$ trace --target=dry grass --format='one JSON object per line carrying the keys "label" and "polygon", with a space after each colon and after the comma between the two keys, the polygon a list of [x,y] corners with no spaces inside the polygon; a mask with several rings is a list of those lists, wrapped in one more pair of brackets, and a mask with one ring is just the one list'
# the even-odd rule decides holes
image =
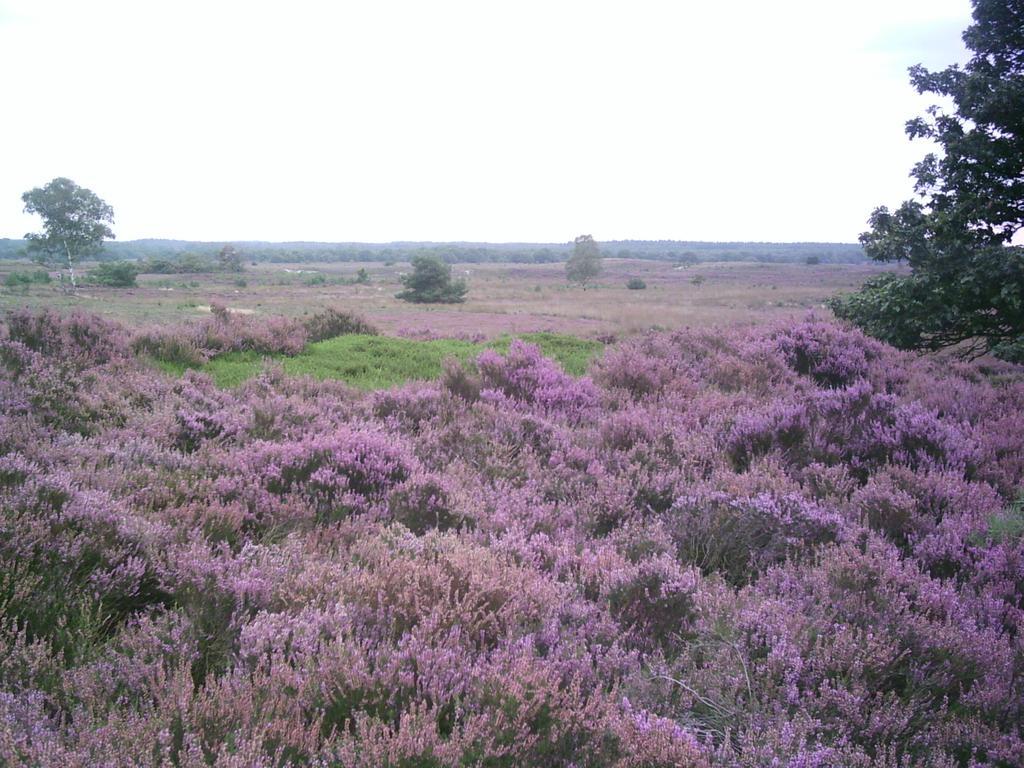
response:
{"label": "dry grass", "polygon": [[[522,265],[456,264],[452,273],[468,281],[470,290],[466,304],[429,307],[404,303],[394,298],[409,264],[384,265],[379,263],[260,264],[236,275],[142,275],[135,289],[89,288],[75,296],[64,295],[54,285],[12,290],[0,289],[0,310],[27,305],[78,307],[136,324],[173,321],[199,316],[214,301],[245,313],[299,315],[330,306],[358,313],[387,333],[429,330],[442,335],[479,334],[494,338],[502,334],[548,331],[594,338],[603,335],[626,336],[652,328],[747,324],[803,315],[811,309],[827,314],[822,305],[827,296],[857,288],[866,278],[881,271],[878,265],[834,265],[711,263],[681,269],[663,262],[605,259],[605,269],[597,284],[586,291],[566,284],[563,264]],[[362,266],[370,273],[371,285],[347,284]],[[647,290],[627,290],[626,282],[636,276],[646,281]],[[4,273],[25,265],[0,264],[0,282]]]}

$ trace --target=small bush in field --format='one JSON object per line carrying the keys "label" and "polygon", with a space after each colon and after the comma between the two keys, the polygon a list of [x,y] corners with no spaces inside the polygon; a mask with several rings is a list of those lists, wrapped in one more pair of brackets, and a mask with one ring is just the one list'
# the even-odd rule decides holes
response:
{"label": "small bush in field", "polygon": [[631,278],[627,283],[627,288],[631,290],[643,290],[647,287],[646,282],[639,278]]}
{"label": "small bush in field", "polygon": [[137,265],[131,262],[124,261],[102,262],[88,272],[88,281],[96,285],[111,287],[135,287],[136,279],[140,271]]}
{"label": "small bush in field", "polygon": [[330,308],[315,314],[304,320],[303,324],[306,330],[309,342],[314,343],[347,334],[354,334],[377,335],[377,329],[362,318],[352,313]]}

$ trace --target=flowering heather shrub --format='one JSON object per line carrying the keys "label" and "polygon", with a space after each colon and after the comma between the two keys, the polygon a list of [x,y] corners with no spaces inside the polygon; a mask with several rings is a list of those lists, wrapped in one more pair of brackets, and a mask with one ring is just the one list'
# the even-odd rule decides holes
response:
{"label": "flowering heather shrub", "polygon": [[975,471],[977,450],[962,426],[943,419],[915,402],[904,403],[895,395],[878,393],[867,380],[862,380],[848,387],[814,392],[801,398],[779,399],[736,416],[726,445],[735,468],[742,470],[756,457],[771,452],[780,454],[793,464],[823,463],[827,465],[843,464],[863,480],[872,471],[891,463],[898,463],[915,469],[944,468]]}
{"label": "flowering heather shrub", "polygon": [[807,444],[811,433],[812,416],[805,402],[788,402],[784,400],[776,400],[755,408],[743,410],[736,415],[728,437],[727,452],[735,468],[740,471],[748,469],[755,458],[770,452],[776,452],[797,464],[817,458],[808,455]]}
{"label": "flowering heather shrub", "polygon": [[481,383],[480,379],[469,371],[452,356],[443,360],[441,383],[442,388],[453,395],[462,399],[468,403],[475,403],[480,398]]}
{"label": "flowering heather shrub", "polygon": [[576,416],[597,404],[597,392],[590,379],[585,377],[577,379],[564,373],[556,363],[542,355],[538,346],[513,339],[507,355],[502,355],[492,350],[486,350],[477,357],[477,366],[481,379],[481,396],[499,403],[505,398],[521,403],[538,407],[542,411]]}
{"label": "flowering heather shrub", "polygon": [[612,571],[605,588],[610,612],[624,630],[632,632],[639,636],[639,642],[649,639],[662,644],[677,642],[689,632],[689,620],[693,609],[694,595],[700,582],[692,569],[683,570],[675,559],[667,555],[660,555],[634,564],[621,566]]}
{"label": "flowering heather shrub", "polygon": [[[200,365],[219,353],[251,351],[269,355],[275,354],[295,355],[301,352],[309,339],[307,325],[298,320],[281,317],[261,317],[231,313],[225,307],[214,304],[211,308],[211,316],[202,320],[168,328],[161,327],[142,330],[131,340],[131,348],[137,353],[145,354],[166,362],[187,366]],[[309,319],[314,333],[323,334],[340,327],[353,327],[361,322],[355,317],[324,313]]]}
{"label": "flowering heather shrub", "polygon": [[[680,383],[679,366],[674,362],[672,353],[658,337],[648,338],[638,341],[626,342],[606,352],[595,366],[595,380],[606,388],[625,391],[631,397],[638,400],[648,396],[660,394],[668,385]],[[657,346],[657,351],[652,354],[651,346]]]}
{"label": "flowering heather shrub", "polygon": [[730,583],[740,585],[755,580],[759,571],[838,538],[842,523],[840,516],[799,495],[793,494],[779,496],[763,493],[751,497],[737,498],[721,491],[678,498],[667,516],[674,534],[681,560],[696,564],[707,573],[718,573]]}
{"label": "flowering heather shrub", "polygon": [[197,346],[214,354],[226,352],[251,351],[266,354],[296,355],[303,350],[307,340],[307,333],[301,322],[283,317],[259,317],[233,314],[226,312],[214,312],[211,317],[195,325],[195,335]]}
{"label": "flowering heather shrub", "polygon": [[33,311],[28,309],[10,311],[5,319],[7,341],[21,344],[28,349],[54,359],[82,366],[107,363],[126,354],[128,350],[127,335],[121,327],[96,315],[77,312],[64,315],[54,310]]}
{"label": "flowering heather shrub", "polygon": [[[178,766],[618,766],[622,768],[789,765],[870,768],[1002,768],[1024,764],[1024,514],[1024,370],[1005,364],[944,364],[899,353],[819,319],[762,329],[652,333],[609,349],[589,379],[572,379],[528,344],[481,355],[478,375],[450,369],[442,379],[364,395],[335,382],[293,378],[274,368],[228,392],[196,372],[172,381],[128,353],[127,333],[94,317],[18,312],[0,334],[0,764]],[[218,311],[205,322],[167,332],[166,349],[205,356],[227,349],[281,350],[307,334],[292,321],[263,321]]]}
{"label": "flowering heather shrub", "polygon": [[[296,494],[309,503],[319,517],[326,519],[354,512],[364,512],[385,499],[390,491],[408,478],[413,468],[413,459],[399,442],[375,431],[343,427],[333,433],[289,442],[259,442],[252,445],[243,455],[244,469],[238,483],[255,483],[271,494],[280,497]],[[407,487],[406,493],[416,493]],[[432,495],[424,490],[427,499]]]}
{"label": "flowering heather shrub", "polygon": [[393,518],[402,523],[414,533],[422,534],[431,529],[445,530],[458,526],[461,520],[452,512],[452,503],[443,481],[439,478],[426,475],[419,475],[409,479],[392,491],[388,499],[388,511]]}
{"label": "flowering heather shrub", "polygon": [[189,452],[198,448],[203,441],[235,436],[243,430],[246,420],[245,407],[231,394],[215,387],[209,377],[188,371],[174,387],[178,406],[175,411],[176,422],[173,437],[174,445],[183,451]]}
{"label": "flowering heather shrub", "polygon": [[820,393],[814,403],[819,432],[815,437],[813,451],[827,462],[843,461],[854,469],[865,473],[889,463],[896,463],[913,468],[951,468],[964,471],[973,465],[973,445],[957,424],[944,421],[917,403],[900,403],[895,395],[875,394],[866,382],[845,389]]}
{"label": "flowering heather shrub", "polygon": [[865,336],[859,330],[849,330],[811,319],[784,329],[769,339],[789,367],[799,374],[810,377],[819,385],[832,388],[848,386],[858,380],[868,376],[871,363],[882,356],[883,348],[880,343]]}
{"label": "flowering heather shrub", "polygon": [[0,592],[0,616],[14,617],[27,640],[44,640],[67,657],[86,651],[88,645],[130,615],[164,599],[144,549],[144,542],[132,521],[106,493],[78,489],[70,476],[63,472],[47,473],[43,468],[13,453],[0,459]]}
{"label": "flowering heather shrub", "polygon": [[89,365],[86,361],[91,353],[80,355],[58,353],[54,356],[34,351],[19,341],[0,341],[0,367],[6,380],[5,391],[0,391],[10,409],[5,413],[30,412],[48,426],[58,430],[88,435],[110,426],[122,426],[129,413],[150,406],[160,384],[126,358],[116,358],[102,365]]}
{"label": "flowering heather shrub", "polygon": [[403,432],[417,433],[421,426],[435,418],[440,411],[445,410],[442,395],[436,387],[417,382],[413,382],[388,391],[377,393],[373,396],[373,416],[393,428]]}

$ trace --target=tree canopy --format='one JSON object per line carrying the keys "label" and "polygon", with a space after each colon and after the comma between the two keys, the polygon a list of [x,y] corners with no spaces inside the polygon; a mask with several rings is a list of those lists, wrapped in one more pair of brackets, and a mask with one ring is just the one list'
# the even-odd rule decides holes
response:
{"label": "tree canopy", "polygon": [[602,267],[602,257],[597,243],[591,235],[582,235],[575,238],[573,252],[566,263],[566,276],[568,280],[579,284],[585,289],[588,282],[600,274]]}
{"label": "tree canopy", "polygon": [[242,272],[244,268],[241,254],[233,244],[225,244],[218,253],[218,264],[222,271],[229,272]]}
{"label": "tree canopy", "polygon": [[25,212],[40,215],[43,223],[43,232],[26,234],[27,250],[37,262],[46,265],[67,265],[73,287],[75,283],[74,267],[76,262],[101,251],[103,239],[114,238],[114,234],[108,224],[114,221],[113,209],[93,192],[66,178],[61,177],[54,179],[43,187],[38,187],[22,194]]}
{"label": "tree canopy", "polygon": [[423,256],[412,259],[413,272],[403,277],[401,282],[406,289],[395,296],[399,299],[417,303],[459,303],[464,301],[468,288],[463,280],[453,281],[451,277],[451,267],[439,259]]}
{"label": "tree canopy", "polygon": [[954,346],[967,357],[990,352],[1008,359],[1024,360],[1024,250],[1012,241],[1024,224],[1024,0],[973,0],[973,23],[962,36],[973,55],[967,64],[932,73],[920,65],[910,68],[910,80],[919,92],[946,97],[955,105],[952,113],[934,105],[905,125],[908,136],[933,140],[941,151],[927,154],[911,171],[919,199],[905,201],[895,212],[879,206],[869,218],[870,230],[859,237],[867,255],[878,261],[909,263],[910,274],[889,273],[868,281],[859,292],[831,300],[836,314],[897,347],[929,351]]}

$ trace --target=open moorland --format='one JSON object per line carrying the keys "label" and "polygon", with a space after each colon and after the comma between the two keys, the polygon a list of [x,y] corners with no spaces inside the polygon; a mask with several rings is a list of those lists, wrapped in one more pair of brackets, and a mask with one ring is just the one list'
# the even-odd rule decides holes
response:
{"label": "open moorland", "polygon": [[[971,0],[973,21],[957,42],[944,36],[967,2],[880,10],[864,3],[464,4],[324,3],[237,11],[214,3],[159,12],[99,3],[21,3],[0,12],[0,39],[18,107],[0,188],[0,232],[35,231],[0,241],[0,768],[1023,768],[1024,732],[1024,0]],[[906,178],[874,122],[901,102],[892,80],[907,65],[914,90],[934,105],[902,124],[929,147]],[[587,222],[606,233],[748,238],[535,241]],[[111,201],[63,176],[30,188],[34,175],[59,165],[91,176]],[[857,242],[758,242],[756,234],[850,238],[876,199]],[[227,231],[276,240],[218,241]],[[129,238],[145,231],[206,239]]]}
{"label": "open moorland", "polygon": [[[827,319],[820,301],[869,274],[868,267],[707,265],[678,270],[662,264],[617,262],[588,291],[566,287],[560,266],[469,266],[470,301],[430,310],[393,300],[401,267],[368,266],[370,285],[350,285],[357,264],[297,272],[262,265],[237,276],[144,276],[138,289],[83,288],[74,298],[43,284],[4,293],[0,347],[0,764],[42,766],[390,766],[611,766],[637,768],[802,766],[1006,768],[1024,764],[1024,371],[1004,362],[957,363],[897,351]],[[629,276],[642,276],[646,290],[626,290]]]}
{"label": "open moorland", "polygon": [[[67,297],[52,285],[0,290],[0,309],[34,306],[81,309],[124,321],[133,326],[199,318],[216,302],[243,313],[292,316],[313,313],[328,306],[358,314],[389,335],[481,336],[490,339],[504,334],[548,331],[590,338],[612,335],[620,337],[647,330],[759,323],[768,320],[802,317],[809,310],[819,310],[827,296],[859,287],[865,278],[884,269],[876,264],[774,264],[747,262],[709,263],[683,267],[660,261],[605,259],[603,274],[587,291],[566,282],[564,264],[461,264],[453,267],[453,276],[465,279],[470,289],[465,304],[438,306],[408,304],[393,297],[401,289],[400,278],[410,270],[408,263],[257,263],[239,274],[140,275],[137,289],[89,288]],[[28,263],[0,262],[0,285],[9,273],[33,268]],[[631,278],[641,278],[648,288],[639,292],[625,288]],[[360,268],[367,270],[370,281],[368,285],[353,284]]]}

